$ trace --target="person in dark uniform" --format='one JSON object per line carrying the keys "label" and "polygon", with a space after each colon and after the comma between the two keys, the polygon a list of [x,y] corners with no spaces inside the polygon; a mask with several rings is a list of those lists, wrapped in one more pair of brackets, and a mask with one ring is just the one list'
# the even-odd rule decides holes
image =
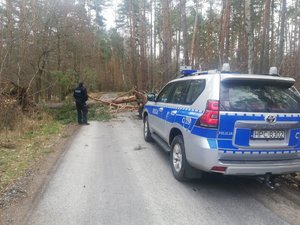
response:
{"label": "person in dark uniform", "polygon": [[82,80],[74,91],[74,93],[73,95],[75,99],[76,106],[77,112],[78,124],[90,125],[89,124],[87,121],[87,117],[88,109],[86,102],[88,99],[87,91],[83,84]]}

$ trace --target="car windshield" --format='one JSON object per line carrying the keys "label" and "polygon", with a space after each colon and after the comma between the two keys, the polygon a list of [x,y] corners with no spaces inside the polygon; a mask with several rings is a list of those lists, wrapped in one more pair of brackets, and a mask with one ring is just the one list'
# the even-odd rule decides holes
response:
{"label": "car windshield", "polygon": [[225,83],[221,85],[220,96],[220,108],[222,111],[253,112],[266,112],[289,113],[300,113],[300,97],[298,93],[294,87],[287,87],[283,85],[273,85],[269,83],[264,84],[259,82],[254,83],[250,82],[247,83],[243,82],[236,82],[232,83]]}

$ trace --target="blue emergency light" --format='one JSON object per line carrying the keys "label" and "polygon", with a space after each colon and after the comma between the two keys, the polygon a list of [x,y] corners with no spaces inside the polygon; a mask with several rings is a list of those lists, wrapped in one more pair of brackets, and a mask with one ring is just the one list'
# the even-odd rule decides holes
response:
{"label": "blue emergency light", "polygon": [[197,70],[187,69],[185,70],[181,70],[181,74],[185,76],[187,76],[192,75],[192,74],[197,72]]}

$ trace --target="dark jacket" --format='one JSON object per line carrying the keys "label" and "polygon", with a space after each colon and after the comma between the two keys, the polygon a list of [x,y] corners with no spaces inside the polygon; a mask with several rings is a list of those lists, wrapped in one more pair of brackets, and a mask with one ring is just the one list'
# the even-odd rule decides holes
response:
{"label": "dark jacket", "polygon": [[76,101],[76,103],[83,104],[88,100],[87,90],[86,89],[81,82],[79,85],[74,91],[73,95]]}

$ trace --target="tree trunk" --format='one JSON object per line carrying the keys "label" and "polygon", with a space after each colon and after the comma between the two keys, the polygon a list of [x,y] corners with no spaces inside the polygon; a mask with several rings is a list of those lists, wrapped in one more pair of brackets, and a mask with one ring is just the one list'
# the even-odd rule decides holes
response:
{"label": "tree trunk", "polygon": [[254,41],[253,32],[251,24],[251,0],[245,0],[245,26],[247,35],[248,47],[248,72],[249,74],[253,74],[253,66],[254,48]]}
{"label": "tree trunk", "polygon": [[135,32],[136,22],[135,17],[133,4],[133,0],[130,0],[129,2],[130,26],[130,48],[131,62],[130,60],[131,68],[131,72],[133,83],[133,85],[137,87],[138,85],[137,69],[136,50],[136,30]]}
{"label": "tree trunk", "polygon": [[197,32],[198,20],[198,4],[196,0],[195,3],[195,14],[194,23],[192,39],[191,48],[191,65],[194,66],[195,66],[195,45]]}
{"label": "tree trunk", "polygon": [[170,17],[170,8],[169,4],[170,4],[169,0],[162,0],[162,13],[163,11],[162,20],[162,42],[163,46],[161,59],[163,71],[163,80],[164,82],[170,78],[171,68],[171,63],[172,39]]}
{"label": "tree trunk", "polygon": [[144,1],[139,1],[140,6],[138,7],[140,8],[139,13],[139,35],[140,55],[140,74],[141,78],[139,79],[140,81],[140,83],[137,88],[143,90],[147,88],[147,84],[148,78],[147,69],[146,50],[146,44],[145,19],[146,21],[145,14],[145,1],[143,0]]}
{"label": "tree trunk", "polygon": [[225,19],[224,16],[225,7],[226,1],[223,0],[222,2],[222,6],[220,22],[220,28],[219,37],[218,48],[219,52],[218,50],[219,56],[218,56],[219,58],[219,66],[221,69],[223,62],[224,46],[224,35],[223,24]]}
{"label": "tree trunk", "polygon": [[262,36],[261,49],[260,54],[261,52],[260,65],[260,73],[264,73],[262,74],[268,73],[269,65],[269,36],[270,18],[270,6],[271,0],[266,0],[265,2],[263,20],[263,31]]}
{"label": "tree trunk", "polygon": [[189,65],[188,45],[187,38],[187,26],[186,9],[186,0],[180,0],[180,4],[181,18],[182,36],[183,47],[183,51],[184,63],[185,65]]}
{"label": "tree trunk", "polygon": [[278,53],[277,55],[278,57],[276,61],[278,62],[276,63],[279,71],[282,65],[283,58],[284,52],[284,35],[285,31],[286,13],[286,0],[282,0],[281,4],[280,21],[280,28],[279,45]]}
{"label": "tree trunk", "polygon": [[14,37],[13,33],[14,27],[13,8],[12,1],[10,0],[6,0],[6,7],[7,27],[7,54],[8,52],[6,59],[7,64],[9,64],[11,56],[12,56],[14,44]]}
{"label": "tree trunk", "polygon": [[221,28],[219,35],[219,66],[221,67],[224,62],[228,62],[229,56],[230,41],[229,43],[230,36],[230,30],[229,32],[230,26],[230,17],[231,11],[230,13],[231,7],[231,0],[223,0],[222,12],[221,13],[222,15],[220,24]]}
{"label": "tree trunk", "polygon": [[276,65],[275,62],[275,41],[274,32],[275,34],[274,27],[275,27],[274,25],[275,5],[275,1],[273,0],[271,0],[271,16],[270,27],[271,25],[270,30],[271,34],[270,41],[270,66],[274,66]]}
{"label": "tree trunk", "polygon": [[231,8],[231,0],[227,0],[226,9],[225,15],[226,15],[225,21],[225,25],[224,23],[225,29],[223,30],[227,31],[225,33],[225,48],[224,53],[225,53],[224,57],[224,61],[222,62],[229,62],[230,43],[230,24]]}

